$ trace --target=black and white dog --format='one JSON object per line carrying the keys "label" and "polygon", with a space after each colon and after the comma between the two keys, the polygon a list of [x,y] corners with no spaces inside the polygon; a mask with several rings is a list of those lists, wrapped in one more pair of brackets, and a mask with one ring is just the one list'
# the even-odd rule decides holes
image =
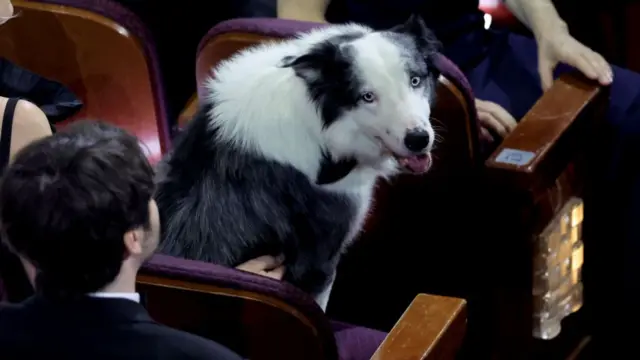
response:
{"label": "black and white dog", "polygon": [[359,232],[370,206],[373,188],[378,177],[388,177],[402,170],[414,173],[425,173],[431,165],[431,152],[435,134],[430,122],[430,112],[434,97],[437,72],[432,64],[438,44],[419,17],[412,17],[406,23],[387,31],[375,31],[359,25],[336,25],[316,30],[288,41],[264,44],[241,52],[218,66],[207,84],[209,94],[200,111],[176,141],[174,150],[160,164],[156,197],[163,224],[161,251],[171,255],[232,266],[265,254],[284,254],[286,269],[284,280],[315,296],[321,307],[326,305],[340,254]]}

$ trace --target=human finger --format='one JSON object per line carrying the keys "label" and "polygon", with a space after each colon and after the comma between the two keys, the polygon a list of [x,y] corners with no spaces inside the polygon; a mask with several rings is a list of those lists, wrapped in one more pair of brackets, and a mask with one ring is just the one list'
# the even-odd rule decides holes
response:
{"label": "human finger", "polygon": [[478,118],[481,124],[482,125],[494,131],[502,137],[504,137],[509,133],[503,124],[498,120],[489,112],[478,112]]}
{"label": "human finger", "polygon": [[557,63],[555,62],[545,56],[540,56],[539,58],[538,69],[541,82],[541,86],[544,91],[548,90],[552,86],[553,82],[553,72]]}
{"label": "human finger", "polygon": [[496,140],[494,138],[491,134],[488,129],[483,126],[481,126],[480,129],[480,137],[483,142],[492,143]]}
{"label": "human finger", "polygon": [[243,270],[255,273],[275,268],[281,265],[283,260],[281,257],[276,257],[269,255],[265,255],[250,260],[244,263],[237,266],[236,269]]}
{"label": "human finger", "polygon": [[285,271],[285,267],[286,266],[282,265],[270,270],[265,272],[265,276],[278,280],[282,280]]}
{"label": "human finger", "polygon": [[594,51],[589,49],[587,54],[584,55],[591,64],[595,70],[597,74],[597,78],[601,85],[610,85],[613,80],[613,74],[611,66],[600,54]]}
{"label": "human finger", "polygon": [[496,103],[489,101],[484,101],[484,109],[490,113],[506,128],[507,132],[513,131],[517,125],[515,118],[505,109],[500,105]]}
{"label": "human finger", "polygon": [[574,67],[590,79],[594,80],[598,80],[598,73],[596,69],[589,59],[588,55],[583,52],[578,53],[574,53],[563,57],[562,62]]}

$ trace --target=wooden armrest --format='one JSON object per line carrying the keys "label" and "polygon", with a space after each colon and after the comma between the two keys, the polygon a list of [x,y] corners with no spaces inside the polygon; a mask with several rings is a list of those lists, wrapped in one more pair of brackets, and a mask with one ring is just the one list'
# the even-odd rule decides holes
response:
{"label": "wooden armrest", "polygon": [[577,73],[563,74],[553,85],[536,103],[520,122],[513,132],[507,136],[498,148],[485,163],[492,175],[498,175],[519,187],[529,188],[542,181],[553,179],[564,169],[575,153],[579,140],[588,134],[588,130],[600,117],[603,103],[606,98],[604,88]]}
{"label": "wooden armrest", "polygon": [[466,328],[466,300],[456,298],[419,294],[413,301],[374,354],[372,360],[398,359],[417,360],[454,359],[457,352],[461,345]]}

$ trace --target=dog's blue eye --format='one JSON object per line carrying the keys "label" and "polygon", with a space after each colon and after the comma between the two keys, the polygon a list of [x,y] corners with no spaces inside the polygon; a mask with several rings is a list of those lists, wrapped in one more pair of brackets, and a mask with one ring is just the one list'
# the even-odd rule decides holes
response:
{"label": "dog's blue eye", "polygon": [[412,77],[410,81],[412,87],[418,87],[421,83],[421,78],[416,76],[414,77]]}
{"label": "dog's blue eye", "polygon": [[361,96],[362,101],[367,102],[365,103],[370,103],[374,102],[376,98],[374,93],[370,92],[364,92]]}

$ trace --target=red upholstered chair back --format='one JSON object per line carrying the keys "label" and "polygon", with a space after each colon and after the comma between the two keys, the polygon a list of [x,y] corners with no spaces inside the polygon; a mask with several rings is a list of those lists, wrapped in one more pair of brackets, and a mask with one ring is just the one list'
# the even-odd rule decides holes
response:
{"label": "red upholstered chair back", "polygon": [[166,117],[163,91],[153,43],[144,25],[130,12],[116,3],[108,0],[57,0],[19,1],[12,2],[19,16],[0,27],[0,55],[20,66],[37,74],[59,82],[69,87],[84,104],[82,110],[71,119],[99,119],[119,126],[137,135],[149,150],[151,159],[155,161],[169,145],[168,121]]}

